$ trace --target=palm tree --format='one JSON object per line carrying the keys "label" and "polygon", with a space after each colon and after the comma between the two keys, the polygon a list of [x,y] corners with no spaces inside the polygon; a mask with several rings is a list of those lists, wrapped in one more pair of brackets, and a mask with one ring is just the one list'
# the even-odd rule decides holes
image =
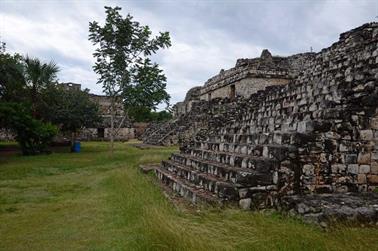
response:
{"label": "palm tree", "polygon": [[51,61],[48,63],[42,63],[38,58],[34,58],[27,56],[24,60],[25,64],[25,79],[30,90],[33,116],[35,117],[37,116],[36,111],[36,104],[38,100],[37,96],[40,91],[45,88],[49,85],[54,83],[57,79],[57,73],[59,72],[59,68],[55,62]]}

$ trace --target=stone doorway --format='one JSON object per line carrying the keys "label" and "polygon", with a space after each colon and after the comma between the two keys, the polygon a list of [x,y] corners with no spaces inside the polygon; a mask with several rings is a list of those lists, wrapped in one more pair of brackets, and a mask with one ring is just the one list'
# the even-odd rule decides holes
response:
{"label": "stone doorway", "polygon": [[104,138],[105,134],[105,132],[104,128],[98,128],[97,131],[97,137],[100,138]]}
{"label": "stone doorway", "polygon": [[236,96],[236,94],[235,85],[231,85],[230,88],[230,94],[229,98],[232,100],[234,100]]}

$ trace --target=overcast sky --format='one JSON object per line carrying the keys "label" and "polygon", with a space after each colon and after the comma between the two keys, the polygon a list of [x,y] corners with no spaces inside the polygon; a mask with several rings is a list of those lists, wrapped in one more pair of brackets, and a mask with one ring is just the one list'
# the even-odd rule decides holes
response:
{"label": "overcast sky", "polygon": [[96,84],[97,75],[92,71],[93,59],[93,47],[88,40],[88,23],[95,20],[103,23],[105,16],[103,6],[120,6],[124,15],[129,13],[142,24],[149,25],[154,32],[170,31],[173,46],[159,52],[154,58],[161,66],[167,77],[167,89],[171,96],[171,103],[182,101],[187,90],[194,86],[202,85],[206,80],[219,72],[222,68],[227,69],[234,66],[237,58],[249,58],[259,56],[263,48],[267,48],[275,55],[287,55],[309,51],[311,46],[316,52],[338,40],[339,34],[367,22],[378,21],[378,0],[357,0],[309,1],[301,0],[263,1],[247,0],[241,1],[224,0],[181,1],[177,0],[153,1],[107,1],[85,0],[78,1],[58,0],[23,1],[15,0],[0,0],[0,39],[7,43],[8,51],[31,55],[47,61],[53,60],[60,66],[59,81],[64,82],[75,82],[97,94],[101,94],[101,86]]}

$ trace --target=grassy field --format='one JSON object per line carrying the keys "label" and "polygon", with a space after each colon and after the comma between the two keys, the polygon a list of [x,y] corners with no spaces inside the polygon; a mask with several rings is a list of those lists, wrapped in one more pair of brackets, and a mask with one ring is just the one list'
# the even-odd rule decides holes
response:
{"label": "grassy field", "polygon": [[140,163],[157,162],[168,157],[175,148],[161,148],[146,150],[139,150],[126,143],[117,143],[115,155],[110,159],[107,143],[84,143],[80,154],[62,153],[33,157],[11,156],[0,156],[0,250],[378,250],[378,228],[370,228],[336,227],[326,232],[320,229],[280,215],[254,212],[244,212],[231,208],[227,209],[175,207],[163,194],[152,175],[145,175],[139,172],[138,167]]}

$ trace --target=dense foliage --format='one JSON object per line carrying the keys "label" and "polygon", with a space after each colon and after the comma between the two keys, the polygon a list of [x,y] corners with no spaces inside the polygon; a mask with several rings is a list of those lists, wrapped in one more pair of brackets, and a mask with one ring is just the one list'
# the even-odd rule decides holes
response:
{"label": "dense foliage", "polygon": [[158,112],[152,111],[149,109],[145,107],[135,107],[128,110],[128,114],[134,121],[139,122],[160,122],[169,120],[172,118],[172,114],[166,110]]}
{"label": "dense foliage", "polygon": [[163,102],[168,103],[170,97],[166,90],[166,78],[158,64],[151,61],[150,56],[162,48],[168,48],[171,44],[170,37],[168,32],[160,32],[158,36],[153,37],[150,28],[142,25],[138,22],[133,20],[133,17],[129,14],[124,18],[120,13],[121,7],[105,7],[106,17],[105,23],[101,26],[98,22],[94,21],[89,23],[89,39],[96,48],[93,55],[96,59],[93,69],[99,76],[98,83],[102,84],[104,93],[112,98],[111,111],[111,131],[110,136],[113,147],[114,127],[114,110],[115,100],[120,97],[128,110],[138,107],[146,108],[152,110],[156,108],[158,104]]}
{"label": "dense foliage", "polygon": [[44,63],[37,58],[25,57],[25,58],[18,54],[11,55],[5,51],[4,45],[0,50],[0,128],[10,129],[15,135],[15,138],[21,146],[23,154],[30,155],[46,152],[49,145],[59,129],[65,131],[75,132],[82,127],[91,125],[99,120],[97,105],[91,101],[87,91],[74,90],[66,90],[57,85],[57,73],[59,69],[54,62]]}
{"label": "dense foliage", "polygon": [[64,89],[58,85],[59,86],[52,86],[43,90],[40,94],[43,98],[38,107],[41,116],[46,120],[58,125],[61,130],[65,132],[75,132],[84,127],[92,127],[100,121],[98,105],[91,100],[89,96],[88,90],[80,91],[82,90],[68,89],[69,90]]}
{"label": "dense foliage", "polygon": [[45,123],[39,120],[33,118],[29,109],[25,105],[9,102],[0,102],[0,125],[6,128],[10,128],[16,135],[16,139],[19,144],[24,155],[33,155],[47,152],[47,147],[53,138],[57,133],[57,127],[49,123]]}

